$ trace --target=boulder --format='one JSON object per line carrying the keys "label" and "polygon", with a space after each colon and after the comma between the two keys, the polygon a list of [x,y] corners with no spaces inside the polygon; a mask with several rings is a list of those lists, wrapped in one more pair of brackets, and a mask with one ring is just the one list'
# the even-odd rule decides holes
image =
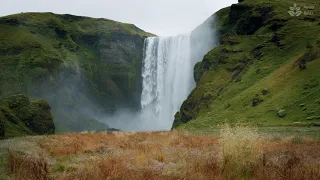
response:
{"label": "boulder", "polygon": [[305,70],[307,68],[307,64],[305,60],[301,60],[300,62],[299,60],[299,66],[300,70]]}
{"label": "boulder", "polygon": [[278,117],[283,118],[287,115],[286,112],[286,110],[284,109],[280,109],[280,111],[279,109],[277,113]]}
{"label": "boulder", "polygon": [[308,117],[307,116],[307,120],[310,120],[308,121],[316,119],[316,117],[312,116]]}
{"label": "boulder", "polygon": [[269,94],[269,90],[265,89],[262,90],[262,95],[266,95]]}
{"label": "boulder", "polygon": [[261,97],[260,99],[260,96],[257,94],[255,98],[253,100],[252,105],[253,107],[257,106],[263,102],[264,101]]}

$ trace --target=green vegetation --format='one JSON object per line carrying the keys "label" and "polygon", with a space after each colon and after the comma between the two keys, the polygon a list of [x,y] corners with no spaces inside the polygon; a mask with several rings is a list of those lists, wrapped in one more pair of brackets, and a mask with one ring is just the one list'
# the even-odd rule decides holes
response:
{"label": "green vegetation", "polygon": [[114,112],[117,108],[137,108],[141,91],[141,66],[144,38],[153,35],[145,32],[130,24],[126,24],[104,19],[98,19],[68,15],[59,15],[51,13],[21,13],[0,18],[0,27],[1,31],[0,38],[0,97],[4,98],[16,94],[25,94],[33,98],[46,99],[52,108],[55,123],[57,128],[57,132],[90,130],[107,129],[106,125],[92,118],[90,114],[96,115]]}
{"label": "green vegetation", "polygon": [[24,95],[15,95],[1,100],[0,105],[0,117],[1,121],[0,128],[0,138],[5,138],[21,136],[29,135],[33,135],[40,134],[38,135],[49,134],[54,134],[55,128],[49,104],[43,100],[34,101],[30,101],[30,99]]}
{"label": "green vegetation", "polygon": [[320,37],[316,36],[320,31],[320,8],[312,9],[314,15],[302,15],[298,17],[293,17],[288,14],[289,8],[296,4],[301,7],[301,11],[308,11],[303,7],[311,5],[316,7],[320,5],[318,1],[299,2],[288,0],[283,1],[255,0],[248,0],[221,10],[215,14],[218,20],[216,25],[220,36],[220,45],[208,53],[201,62],[195,66],[195,78],[197,82],[197,86],[182,106],[180,111],[176,116],[174,126],[180,129],[206,131],[215,128],[217,124],[241,122],[251,123],[261,126],[277,126],[290,125],[294,126],[319,125],[320,108],[319,104],[320,86]]}

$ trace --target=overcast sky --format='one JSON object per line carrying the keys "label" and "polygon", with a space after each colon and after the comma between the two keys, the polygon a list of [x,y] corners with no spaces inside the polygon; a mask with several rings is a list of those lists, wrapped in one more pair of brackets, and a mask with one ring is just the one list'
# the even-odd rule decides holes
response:
{"label": "overcast sky", "polygon": [[238,2],[235,0],[158,0],[0,0],[0,16],[24,12],[51,12],[61,14],[72,14],[77,15],[111,19],[117,21],[131,23],[146,31],[163,36],[175,35],[189,32],[215,12],[222,8]]}

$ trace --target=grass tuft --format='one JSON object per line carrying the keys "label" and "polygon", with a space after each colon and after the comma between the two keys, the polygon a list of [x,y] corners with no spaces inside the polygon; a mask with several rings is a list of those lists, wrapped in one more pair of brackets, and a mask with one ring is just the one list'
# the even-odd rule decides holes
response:
{"label": "grass tuft", "polygon": [[230,127],[230,125],[223,125],[220,133],[221,139],[219,140],[222,150],[222,155],[221,166],[223,175],[227,179],[246,179],[250,178],[253,174],[255,167],[259,164],[262,157],[262,151],[259,147],[260,143],[261,143],[259,135],[256,129],[250,127],[238,125],[234,127]]}
{"label": "grass tuft", "polygon": [[9,173],[14,174],[16,179],[21,180],[48,180],[48,167],[47,163],[44,159],[32,157],[25,156],[16,154],[17,153],[10,152],[9,155]]}

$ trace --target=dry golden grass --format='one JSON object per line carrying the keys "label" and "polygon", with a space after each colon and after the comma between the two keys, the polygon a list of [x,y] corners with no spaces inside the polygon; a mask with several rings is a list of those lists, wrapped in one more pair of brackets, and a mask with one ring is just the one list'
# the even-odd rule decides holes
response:
{"label": "dry golden grass", "polygon": [[23,156],[10,152],[9,155],[9,170],[11,174],[14,174],[16,179],[21,180],[47,180],[49,176],[48,172],[47,163],[44,159],[40,158]]}
{"label": "dry golden grass", "polygon": [[224,125],[220,133],[221,138],[220,140],[220,144],[222,147],[222,157],[220,161],[220,165],[222,166],[222,170],[223,174],[226,179],[234,179],[243,177],[247,178],[251,177],[254,171],[254,167],[258,166],[262,158],[263,150],[261,149],[261,145],[263,142],[258,133],[252,127],[240,126],[233,127],[233,128],[228,125]]}
{"label": "dry golden grass", "polygon": [[[43,151],[43,159],[22,156],[11,153],[10,157],[11,171],[17,179],[51,179],[72,180],[77,179],[82,180],[118,179],[122,180],[149,179],[231,179],[315,179],[320,179],[320,144],[312,139],[303,139],[297,143],[292,139],[282,139],[275,141],[262,137],[252,128],[240,126],[233,128],[225,125],[219,137],[208,135],[188,135],[178,132],[130,133],[117,132],[113,133],[90,133],[47,136],[37,140],[39,146]],[[29,164],[27,166],[21,164]]]}

